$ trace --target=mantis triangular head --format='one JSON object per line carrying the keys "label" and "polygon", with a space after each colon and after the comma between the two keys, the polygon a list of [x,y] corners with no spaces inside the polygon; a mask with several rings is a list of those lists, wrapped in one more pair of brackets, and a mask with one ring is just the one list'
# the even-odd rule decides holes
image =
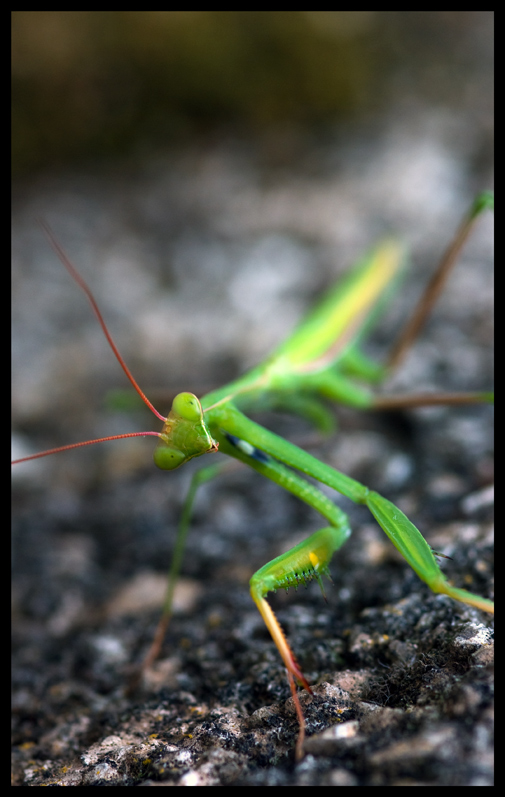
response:
{"label": "mantis triangular head", "polygon": [[186,392],[178,394],[174,399],[171,410],[166,420],[162,431],[159,436],[161,441],[154,452],[154,462],[161,470],[173,470],[192,458],[218,450],[218,443],[214,441],[205,423],[202,408],[199,400],[193,393]]}

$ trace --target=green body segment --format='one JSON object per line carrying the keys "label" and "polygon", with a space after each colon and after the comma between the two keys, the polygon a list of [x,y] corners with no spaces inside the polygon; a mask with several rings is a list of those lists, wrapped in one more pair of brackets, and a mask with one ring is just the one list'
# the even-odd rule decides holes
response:
{"label": "green body segment", "polygon": [[342,280],[333,288],[313,311],[309,313],[292,335],[274,351],[265,364],[275,370],[275,364],[298,373],[317,371],[339,361],[353,344],[368,330],[387,299],[405,263],[404,248],[396,241],[392,239],[384,241],[375,248]]}

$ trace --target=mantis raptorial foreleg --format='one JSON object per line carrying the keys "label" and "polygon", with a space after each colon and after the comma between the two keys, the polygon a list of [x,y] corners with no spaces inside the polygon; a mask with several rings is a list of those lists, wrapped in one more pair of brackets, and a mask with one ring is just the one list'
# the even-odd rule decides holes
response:
{"label": "mantis raptorial foreleg", "polygon": [[[493,611],[493,603],[466,591],[453,588],[448,584],[436,561],[430,547],[417,529],[401,510],[389,501],[360,483],[326,465],[287,441],[283,440],[244,416],[229,404],[226,411],[226,421],[228,428],[232,428],[235,435],[240,428],[250,442],[285,464],[298,469],[356,502],[367,507],[398,550],[418,575],[434,592],[447,594],[456,599],[487,611]],[[282,485],[325,515],[315,501],[310,500],[311,491],[300,487],[290,490],[290,486]],[[255,461],[249,465],[259,471],[263,464]],[[263,473],[276,482],[276,477],[267,472]]]}

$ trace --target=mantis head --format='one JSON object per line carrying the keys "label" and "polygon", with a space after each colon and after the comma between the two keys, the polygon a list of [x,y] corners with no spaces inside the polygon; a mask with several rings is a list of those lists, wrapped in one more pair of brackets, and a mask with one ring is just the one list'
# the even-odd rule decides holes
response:
{"label": "mantis head", "polygon": [[190,459],[208,453],[218,451],[218,443],[214,441],[204,421],[203,412],[199,399],[192,393],[185,392],[179,394],[174,398],[171,410],[165,422],[160,436],[161,440],[154,452],[154,462],[162,470],[172,470],[180,466]]}

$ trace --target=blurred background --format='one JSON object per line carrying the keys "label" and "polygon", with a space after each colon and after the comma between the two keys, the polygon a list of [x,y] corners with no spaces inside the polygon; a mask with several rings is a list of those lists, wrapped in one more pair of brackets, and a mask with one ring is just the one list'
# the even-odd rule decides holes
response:
{"label": "blurred background", "polygon": [[[122,352],[144,386],[204,391],[258,361],[289,331],[315,296],[385,231],[403,236],[418,260],[419,269],[430,268],[476,191],[491,185],[493,131],[492,13],[482,12],[13,12],[12,146],[13,184],[14,418],[35,434],[45,413],[59,414],[65,443],[78,417],[81,435],[94,410],[86,396],[122,379],[81,296],[63,271],[36,223],[39,216],[46,220],[90,282],[113,329],[120,330]],[[477,271],[465,278],[461,273],[447,301],[463,305],[458,288],[478,304],[477,287],[489,291]]]}
{"label": "blurred background", "polygon": [[241,134],[252,140],[270,134],[273,159],[277,141],[277,159],[286,163],[306,136],[335,132],[345,120],[378,116],[392,103],[410,103],[411,113],[427,102],[451,109],[473,106],[473,114],[490,123],[488,71],[492,63],[492,14],[487,12],[218,12],[191,11],[185,12],[14,12],[13,17],[13,174],[31,174],[34,170],[123,157],[142,162],[174,144],[192,144],[199,136]]}
{"label": "blurred background", "polygon": [[[118,346],[140,385],[164,414],[174,393],[186,389],[201,395],[261,360],[292,328],[321,293],[382,235],[394,233],[405,241],[413,260],[410,274],[370,343],[369,354],[383,355],[477,192],[493,185],[493,13],[487,11],[363,12],[176,12],[24,11],[12,13],[12,159],[13,421],[17,456],[88,438],[158,427],[158,421],[143,409],[121,411],[110,392],[129,388],[82,294],[64,270],[37,222],[44,218],[92,288]],[[90,448],[36,462],[15,471],[16,546],[14,603],[22,645],[41,626],[57,642],[80,623],[90,600],[99,604],[141,568],[161,573],[168,563],[182,495],[195,463],[168,476],[152,470],[152,441],[136,439]],[[487,407],[453,412],[443,409],[416,412],[415,451],[396,446],[362,414],[320,456],[395,500],[395,490],[407,490],[406,507],[426,512],[421,476],[437,483],[447,520],[454,508],[450,498],[489,484],[492,471],[492,438]],[[492,217],[489,213],[479,224],[422,340],[388,387],[388,391],[478,390],[492,383]],[[237,476],[229,487],[204,489],[186,572],[196,577],[240,583],[229,599],[248,602],[247,580],[253,569],[279,553],[277,540],[297,526],[310,533],[318,522],[299,517],[299,503],[253,476]],[[269,418],[269,426],[294,437],[309,430]],[[43,656],[29,647],[21,668]],[[47,695],[47,681],[29,689]],[[29,698],[25,715],[34,715]]]}

